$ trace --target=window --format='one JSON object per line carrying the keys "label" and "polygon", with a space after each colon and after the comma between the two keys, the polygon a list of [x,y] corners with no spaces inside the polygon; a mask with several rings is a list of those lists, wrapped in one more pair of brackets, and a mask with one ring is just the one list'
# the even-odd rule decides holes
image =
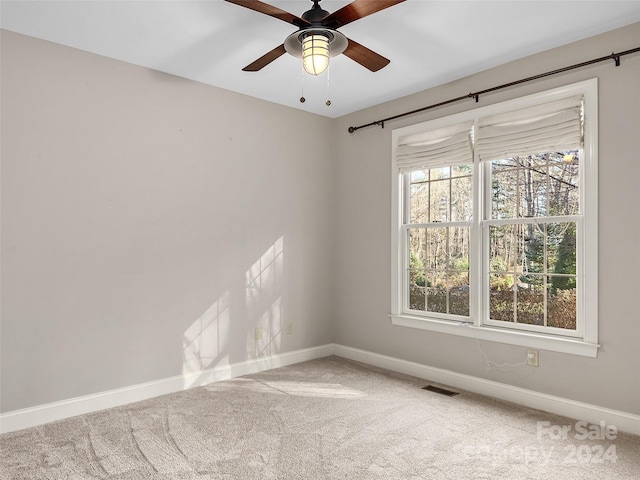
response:
{"label": "window", "polygon": [[393,265],[392,320],[394,324],[594,357],[597,353],[597,237],[596,80],[593,80],[393,131]]}

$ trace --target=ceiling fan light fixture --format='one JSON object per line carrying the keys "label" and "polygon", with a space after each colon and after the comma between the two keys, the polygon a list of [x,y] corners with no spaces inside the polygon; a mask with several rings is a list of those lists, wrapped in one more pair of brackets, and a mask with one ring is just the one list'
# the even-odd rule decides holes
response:
{"label": "ceiling fan light fixture", "polygon": [[328,67],[330,58],[329,47],[330,39],[325,35],[318,33],[314,33],[306,36],[302,40],[302,49],[303,65],[306,72],[312,75],[321,75]]}
{"label": "ceiling fan light fixture", "polygon": [[302,29],[288,36],[284,43],[285,51],[295,57],[303,59],[303,66],[306,72],[312,75],[319,75],[327,69],[330,58],[340,54],[344,52],[348,45],[348,40],[344,35],[337,31],[332,29],[320,27],[314,27],[312,28]]}

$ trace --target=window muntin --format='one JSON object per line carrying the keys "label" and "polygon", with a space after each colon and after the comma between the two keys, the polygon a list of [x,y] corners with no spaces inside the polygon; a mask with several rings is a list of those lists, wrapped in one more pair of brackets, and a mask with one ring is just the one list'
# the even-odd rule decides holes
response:
{"label": "window muntin", "polygon": [[[392,237],[394,276],[392,280],[392,324],[595,357],[597,350],[597,79],[573,85],[399,129],[394,131],[394,174],[399,175],[394,187],[393,224],[399,226]],[[470,126],[474,130],[471,143],[484,142],[479,150],[474,148],[471,207],[465,206],[463,212],[473,211],[473,215],[465,219],[453,213],[443,221],[426,215],[410,217],[409,185],[427,179],[424,169],[439,170],[434,158],[437,150],[424,148],[424,157],[428,156],[428,167],[420,167],[414,157],[412,165],[395,153],[412,152],[419,147],[403,146],[408,140],[442,138],[446,128],[455,129],[458,133]],[[414,296],[414,307],[410,309],[409,272],[426,285],[429,274],[426,261],[417,262],[409,256],[409,228],[413,239],[426,238],[428,229],[462,226],[469,228],[469,316],[437,312],[436,291],[430,311],[427,293]],[[507,126],[507,144],[517,137],[525,139],[519,144],[546,144],[537,152],[529,147],[506,156],[509,150],[501,145],[496,148],[485,140]],[[508,247],[489,249],[491,234],[494,243],[508,233],[514,239]],[[553,118],[545,113],[552,103],[561,106],[563,112]],[[530,133],[522,126],[526,122],[543,127]],[[430,176],[430,181],[447,177],[447,171]],[[446,166],[456,165],[450,154],[446,159]],[[424,170],[411,178],[416,166]],[[418,297],[421,306],[414,308]],[[547,148],[551,143],[559,148]]]}

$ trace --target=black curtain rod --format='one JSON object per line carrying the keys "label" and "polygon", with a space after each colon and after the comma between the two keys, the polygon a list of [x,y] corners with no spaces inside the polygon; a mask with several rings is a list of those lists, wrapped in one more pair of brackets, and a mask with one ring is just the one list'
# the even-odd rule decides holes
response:
{"label": "black curtain rod", "polygon": [[372,126],[380,126],[384,129],[384,123],[393,120],[425,111],[434,108],[457,102],[466,99],[474,98],[477,103],[479,100],[479,96],[488,93],[542,78],[554,75],[583,67],[608,60],[614,60],[616,67],[620,65],[620,57],[640,51],[640,47],[617,53],[613,53],[609,55],[573,65],[529,77],[465,95],[407,112],[359,126],[352,126],[348,128],[349,133],[353,133],[360,129]]}

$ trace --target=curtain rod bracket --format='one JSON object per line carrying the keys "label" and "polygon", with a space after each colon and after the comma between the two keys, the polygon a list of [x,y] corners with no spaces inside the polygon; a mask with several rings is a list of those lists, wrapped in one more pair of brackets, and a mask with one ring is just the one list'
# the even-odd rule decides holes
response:
{"label": "curtain rod bracket", "polygon": [[620,54],[615,54],[613,51],[612,53],[612,58],[614,59],[616,68],[617,67],[620,66]]}

